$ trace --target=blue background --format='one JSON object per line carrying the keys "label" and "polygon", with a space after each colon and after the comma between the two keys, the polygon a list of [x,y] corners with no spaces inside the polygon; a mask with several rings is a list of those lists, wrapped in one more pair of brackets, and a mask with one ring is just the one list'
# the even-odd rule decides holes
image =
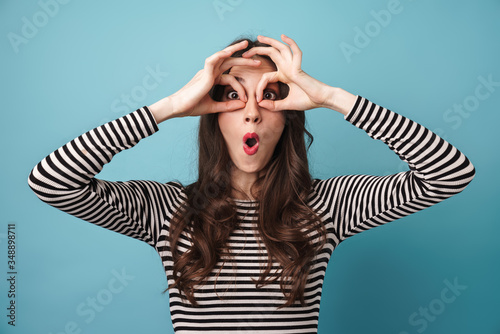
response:
{"label": "blue background", "polygon": [[[206,1],[72,1],[54,6],[54,0],[30,1],[0,1],[0,50],[2,119],[0,123],[1,151],[0,265],[3,273],[0,282],[0,333],[172,333],[167,296],[160,293],[167,285],[159,255],[146,244],[73,218],[39,201],[27,186],[27,176],[34,165],[49,153],[87,130],[172,94],[190,80],[203,66],[204,59],[242,35],[264,34],[278,39],[282,32],[295,39],[303,51],[303,69],[317,79],[360,95],[410,118],[437,132],[465,153],[476,166],[477,176],[465,191],[433,207],[351,238],[334,251],[325,281],[319,323],[319,333],[500,333],[500,259],[498,206],[499,198],[499,85],[479,89],[488,98],[473,100],[481,78],[500,82],[500,62],[500,0],[467,1],[402,0],[390,19],[379,14],[391,8],[391,0],[286,1],[214,0]],[[323,178],[346,174],[391,174],[408,169],[393,152],[344,120],[340,113],[320,109],[307,112],[309,128],[316,138],[311,151],[311,167],[314,177]],[[193,181],[196,176],[195,146],[197,119],[174,119],[160,125],[160,132],[114,158],[98,177],[111,180],[143,179]],[[17,315],[15,328],[7,325],[7,223],[17,226]],[[443,303],[441,295],[447,280],[463,286],[452,303]],[[109,291],[115,273],[124,271],[130,277],[118,294]],[[160,71],[154,90],[142,82],[151,69]],[[91,319],[89,301],[99,296],[104,302]],[[474,103],[463,115],[453,111],[454,104]],[[432,307],[435,313],[431,318],[419,315],[419,309]],[[133,96],[130,108],[121,100],[122,94]],[[358,50],[349,55],[341,50],[348,44]],[[408,320],[415,311],[414,323]]]}

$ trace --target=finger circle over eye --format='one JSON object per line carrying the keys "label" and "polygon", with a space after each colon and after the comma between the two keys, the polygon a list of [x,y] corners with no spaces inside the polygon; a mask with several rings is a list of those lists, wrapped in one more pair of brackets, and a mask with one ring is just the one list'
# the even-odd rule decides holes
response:
{"label": "finger circle over eye", "polygon": [[262,75],[262,77],[258,83],[256,88],[257,96],[257,101],[261,101],[263,97],[263,92],[269,83],[277,82],[278,80],[278,72],[267,72]]}
{"label": "finger circle over eye", "polygon": [[221,85],[227,86],[228,85],[232,87],[238,94],[241,100],[245,102],[247,101],[247,98],[243,86],[238,82],[234,76],[228,74],[225,74],[221,75],[220,80],[218,84]]}

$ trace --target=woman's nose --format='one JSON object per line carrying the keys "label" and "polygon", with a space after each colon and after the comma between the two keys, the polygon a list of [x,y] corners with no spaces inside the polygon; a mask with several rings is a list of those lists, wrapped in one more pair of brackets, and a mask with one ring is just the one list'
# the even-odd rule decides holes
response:
{"label": "woman's nose", "polygon": [[246,103],[244,117],[245,123],[260,123],[262,119],[262,118],[259,107],[255,98],[249,98],[247,102]]}

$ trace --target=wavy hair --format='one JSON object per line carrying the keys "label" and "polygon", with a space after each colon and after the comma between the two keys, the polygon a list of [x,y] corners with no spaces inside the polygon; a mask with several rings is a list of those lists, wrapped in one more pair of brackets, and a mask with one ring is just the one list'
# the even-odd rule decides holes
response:
{"label": "wavy hair", "polygon": [[[263,174],[251,188],[258,202],[258,215],[257,230],[263,247],[267,250],[268,258],[267,265],[262,267],[260,277],[255,281],[257,289],[278,279],[285,298],[283,307],[293,305],[297,300],[305,306],[304,293],[313,259],[325,243],[325,229],[318,217],[307,204],[312,186],[312,180],[309,171],[305,136],[308,140],[308,148],[312,143],[313,137],[305,128],[305,111],[284,111],[286,121],[284,129],[272,157]],[[197,305],[194,295],[197,286],[205,284],[210,275],[223,255],[230,254],[227,242],[231,233],[238,224],[238,220],[235,203],[231,195],[235,189],[231,186],[230,171],[232,164],[225,142],[218,124],[218,114],[201,115],[198,139],[199,150],[198,181],[185,187],[187,198],[172,219],[169,236],[169,240],[173,258],[173,282],[166,290],[176,287],[193,305]],[[231,57],[239,57],[252,47],[269,45],[246,38],[233,41],[230,46],[246,39],[249,43],[246,49],[235,52]],[[215,101],[221,101],[223,87],[215,85],[209,94]],[[288,95],[288,86],[279,82],[281,99]],[[183,239],[189,241],[191,247],[185,251],[181,250],[180,244]],[[279,262],[281,270],[272,272],[273,260]],[[273,63],[270,57],[262,56]]]}

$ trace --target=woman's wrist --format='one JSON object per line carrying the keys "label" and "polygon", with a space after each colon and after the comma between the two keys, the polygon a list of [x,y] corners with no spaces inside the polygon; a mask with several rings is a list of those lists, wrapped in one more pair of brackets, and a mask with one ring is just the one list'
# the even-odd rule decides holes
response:
{"label": "woman's wrist", "polygon": [[356,95],[354,95],[338,87],[330,87],[330,93],[328,94],[329,98],[327,99],[325,107],[339,112],[345,116],[351,111],[357,99]]}
{"label": "woman's wrist", "polygon": [[173,106],[171,96],[168,96],[156,102],[149,106],[148,107],[149,111],[150,110],[154,117],[157,123],[158,124],[166,120],[174,117]]}

